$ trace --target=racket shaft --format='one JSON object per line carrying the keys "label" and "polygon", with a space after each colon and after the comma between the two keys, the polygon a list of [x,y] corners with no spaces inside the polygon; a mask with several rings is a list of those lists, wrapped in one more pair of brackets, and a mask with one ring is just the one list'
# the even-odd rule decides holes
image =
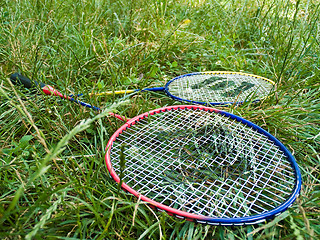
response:
{"label": "racket shaft", "polygon": [[64,95],[57,90],[51,86],[50,85],[46,85],[43,89],[42,87],[43,92],[47,95],[53,95],[58,96],[60,97],[68,100],[79,104],[86,107],[91,108],[98,111],[98,110],[102,110],[100,108],[96,107],[84,102],[77,100],[69,96],[65,95]]}
{"label": "racket shaft", "polygon": [[120,90],[118,91],[108,91],[100,93],[91,93],[90,96],[93,95],[98,96],[107,95],[107,96],[110,95],[116,94],[114,95],[123,94],[132,93],[138,90]]}
{"label": "racket shaft", "polygon": [[147,91],[164,91],[165,88],[163,87],[156,87],[152,88],[147,88],[140,90],[141,89],[131,90],[124,90],[112,91],[108,91],[100,93],[91,93],[90,95],[102,96],[105,95],[103,96],[107,95],[105,96],[116,94],[114,95],[121,94],[127,94],[140,91],[142,92]]}
{"label": "racket shaft", "polygon": [[130,120],[130,119],[127,118],[123,116],[110,112],[109,111],[109,115],[113,116],[122,121],[126,122]]}

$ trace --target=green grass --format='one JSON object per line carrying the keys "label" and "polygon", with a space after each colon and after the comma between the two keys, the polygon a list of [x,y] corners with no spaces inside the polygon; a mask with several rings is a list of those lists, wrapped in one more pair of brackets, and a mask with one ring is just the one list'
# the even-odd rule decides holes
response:
{"label": "green grass", "polygon": [[[147,239],[317,239],[320,235],[320,171],[319,167],[320,137],[320,30],[320,6],[317,0],[235,0],[207,1],[129,0],[115,1],[93,0],[1,0],[0,6],[0,237],[6,239]],[[269,78],[277,83],[275,94],[265,101],[226,109],[261,126],[282,141],[294,155],[301,169],[303,180],[303,187],[300,197],[284,216],[278,217],[269,223],[246,227],[214,227],[186,222],[155,211],[133,197],[122,192],[109,177],[104,162],[104,149],[110,136],[122,123],[114,119],[69,102],[12,86],[7,79],[11,73],[19,71],[31,78],[54,86],[66,94],[84,93],[82,100],[129,117],[162,106],[177,104],[163,94],[155,93],[144,93],[129,97],[124,103],[122,97],[112,96],[108,98],[90,97],[88,93],[127,88],[142,88],[146,86],[161,86],[173,77],[190,72],[210,70],[244,71]]]}

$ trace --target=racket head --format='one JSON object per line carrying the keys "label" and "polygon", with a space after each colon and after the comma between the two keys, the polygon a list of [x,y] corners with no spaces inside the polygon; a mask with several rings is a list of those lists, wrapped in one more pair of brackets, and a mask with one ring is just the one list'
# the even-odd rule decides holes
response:
{"label": "racket head", "polygon": [[[301,190],[301,175],[297,164],[294,158],[281,142],[260,127],[242,118],[226,112],[203,106],[180,105],[161,108],[140,115],[131,119],[114,133],[107,144],[105,159],[108,171],[113,179],[118,183],[120,182],[120,171],[119,158],[121,145],[125,146],[123,153],[125,157],[125,164],[122,188],[159,210],[183,219],[215,225],[234,225],[255,224],[274,217],[287,209],[295,200]],[[223,149],[229,145],[234,145],[228,149]]]}
{"label": "racket head", "polygon": [[182,75],[175,78],[165,84],[165,91],[167,95],[176,100],[183,102],[211,106],[218,105],[241,104],[246,101],[256,102],[268,96],[275,84],[272,80],[256,75],[239,72],[217,71],[212,71],[208,72],[198,72]]}

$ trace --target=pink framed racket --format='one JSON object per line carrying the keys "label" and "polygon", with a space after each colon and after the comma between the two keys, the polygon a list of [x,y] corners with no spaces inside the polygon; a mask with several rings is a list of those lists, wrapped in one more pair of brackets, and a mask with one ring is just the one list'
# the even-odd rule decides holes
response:
{"label": "pink framed racket", "polygon": [[[118,183],[122,182],[121,188],[134,195],[160,211],[165,211],[171,215],[192,221],[216,225],[234,225],[255,224],[270,219],[284,211],[294,202],[300,191],[301,185],[301,176],[297,163],[291,154],[280,141],[258,126],[244,119],[229,113],[203,106],[180,105],[161,108],[147,112],[129,120],[112,135],[107,145],[105,159],[108,171],[113,179]],[[125,157],[125,169],[120,168],[120,155]]]}

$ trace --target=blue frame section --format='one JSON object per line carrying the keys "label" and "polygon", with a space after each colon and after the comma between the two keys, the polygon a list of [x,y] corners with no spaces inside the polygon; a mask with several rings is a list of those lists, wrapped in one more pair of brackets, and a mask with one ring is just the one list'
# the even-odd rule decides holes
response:
{"label": "blue frame section", "polygon": [[230,118],[242,123],[256,130],[260,133],[266,136],[280,148],[288,158],[295,172],[296,182],[295,188],[292,193],[290,197],[283,203],[278,207],[272,210],[265,213],[248,217],[238,218],[212,218],[204,217],[203,220],[209,224],[226,225],[235,225],[239,224],[241,225],[259,223],[265,220],[271,219],[275,217],[275,215],[282,213],[290,207],[298,196],[300,192],[302,183],[302,179],[298,164],[296,163],[295,159],[286,147],[276,138],[265,130],[249,121],[230,113],[222,111],[219,111],[218,115],[219,114],[223,115]]}

